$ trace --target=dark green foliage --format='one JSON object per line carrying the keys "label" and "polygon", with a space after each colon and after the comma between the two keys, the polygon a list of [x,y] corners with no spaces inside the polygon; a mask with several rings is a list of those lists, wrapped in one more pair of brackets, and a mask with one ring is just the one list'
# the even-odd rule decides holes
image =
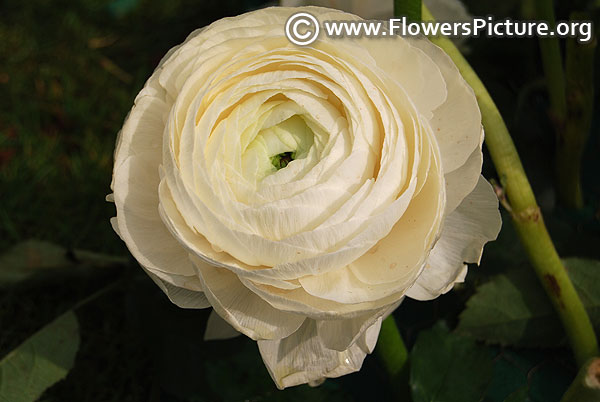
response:
{"label": "dark green foliage", "polygon": [[[458,330],[490,343],[497,343],[514,346],[539,347],[560,346],[566,338],[560,322],[536,277],[531,269],[513,270],[506,274],[498,275],[477,289],[477,293],[467,302],[467,307],[462,313]],[[572,258],[564,261],[574,285],[580,295],[596,329],[600,329],[600,292],[597,288],[600,281],[600,262],[591,260]]]}
{"label": "dark green foliage", "polygon": [[414,402],[446,401],[451,402],[476,402],[481,400],[492,377],[492,354],[486,349],[475,344],[473,340],[449,333],[447,328],[442,324],[438,324],[431,329],[421,332],[413,348],[411,356],[411,371],[410,380]]}

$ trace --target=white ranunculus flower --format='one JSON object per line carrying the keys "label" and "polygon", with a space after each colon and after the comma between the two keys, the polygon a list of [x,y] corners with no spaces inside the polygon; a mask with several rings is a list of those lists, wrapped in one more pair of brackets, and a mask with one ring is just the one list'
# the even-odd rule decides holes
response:
{"label": "white ranunculus flower", "polygon": [[[406,296],[421,300],[434,299],[465,278],[468,262],[478,263],[484,243],[495,238],[501,225],[496,196],[481,174],[483,130],[475,96],[447,55],[425,39],[321,39],[308,47],[297,47],[284,38],[284,22],[299,9],[269,8],[221,20],[191,34],[183,44],[169,51],[136,99],[117,141],[112,189],[118,215],[111,222],[136,259],[176,305],[186,308],[214,307],[206,337],[226,337],[232,334],[220,319],[257,342],[269,372],[279,388],[343,375],[359,369],[366,354],[374,349],[382,319]],[[320,20],[349,20],[360,18],[333,9],[305,8]]]}

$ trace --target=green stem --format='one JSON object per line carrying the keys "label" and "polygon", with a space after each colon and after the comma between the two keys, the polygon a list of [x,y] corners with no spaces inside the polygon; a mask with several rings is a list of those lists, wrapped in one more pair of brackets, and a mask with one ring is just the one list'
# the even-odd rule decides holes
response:
{"label": "green stem", "polygon": [[[539,38],[539,43],[548,92],[550,100],[551,117],[556,125],[557,132],[562,131],[566,117],[567,105],[565,91],[565,81],[559,42],[557,37]],[[556,27],[556,22],[552,0],[535,0],[536,18],[547,22],[550,30],[554,31]]]}
{"label": "green stem", "polygon": [[600,400],[600,358],[595,358],[589,360],[580,370],[576,378],[562,398],[560,402],[596,402]]}
{"label": "green stem", "polygon": [[398,17],[401,16],[406,16],[408,20],[413,21],[421,21],[421,0],[394,0],[394,16]]}
{"label": "green stem", "polygon": [[[546,228],[541,213],[511,137],[501,115],[484,85],[469,64],[450,40],[443,37],[431,37],[431,41],[441,47],[452,59],[467,82],[475,92],[482,115],[482,122],[486,132],[485,141],[512,209],[513,222],[534,269],[562,322],[577,361],[581,365],[589,358],[598,354],[598,343],[590,319],[558,255]],[[433,18],[424,5],[423,10],[423,19],[432,21]]]}
{"label": "green stem", "polygon": [[[567,105],[567,111],[565,127],[563,131],[558,132],[556,144],[556,174],[558,193],[561,202],[566,206],[573,208],[583,208],[583,196],[581,186],[581,165],[584,148],[590,130],[593,115],[594,93],[593,89],[594,75],[594,55],[597,42],[595,38],[591,42],[580,43],[574,38],[568,38],[566,45],[566,73],[567,87],[566,91]],[[584,14],[573,13],[570,20],[589,20],[591,16]]]}
{"label": "green stem", "polygon": [[375,352],[389,375],[394,389],[401,400],[410,400],[408,352],[392,315],[391,315],[382,322],[382,324]]}

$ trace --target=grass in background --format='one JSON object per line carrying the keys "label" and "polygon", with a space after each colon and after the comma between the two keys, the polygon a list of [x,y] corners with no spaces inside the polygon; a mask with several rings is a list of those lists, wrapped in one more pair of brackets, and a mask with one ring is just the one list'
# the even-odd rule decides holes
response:
{"label": "grass in background", "polygon": [[124,246],[111,230],[108,220],[114,213],[114,207],[102,200],[110,191],[113,152],[116,136],[135,96],[160,59],[169,48],[183,41],[189,32],[221,17],[241,13],[244,5],[234,1],[96,1],[92,0],[68,1],[8,1],[4,1],[0,25],[0,169],[0,249],[32,237],[50,240],[69,247],[78,247],[113,253],[124,253]]}

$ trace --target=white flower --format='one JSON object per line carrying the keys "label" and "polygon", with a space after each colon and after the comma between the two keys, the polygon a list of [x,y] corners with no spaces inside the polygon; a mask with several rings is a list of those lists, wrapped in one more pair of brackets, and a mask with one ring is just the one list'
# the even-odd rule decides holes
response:
{"label": "white flower", "polygon": [[[445,53],[425,39],[328,39],[323,37],[309,47],[297,47],[284,38],[284,23],[297,9],[269,8],[218,21],[191,34],[183,44],[169,51],[138,96],[118,138],[112,186],[117,215],[111,222],[136,259],[176,305],[186,308],[214,307],[206,337],[230,336],[215,313],[238,331],[257,341],[262,357],[277,386],[281,388],[356,371],[375,346],[382,318],[391,312],[405,296],[421,300],[433,299],[465,278],[468,262],[478,262],[485,242],[495,238],[501,225],[495,193],[481,175],[483,132],[475,96]],[[304,9],[322,20],[359,19],[339,11],[313,7]]]}

